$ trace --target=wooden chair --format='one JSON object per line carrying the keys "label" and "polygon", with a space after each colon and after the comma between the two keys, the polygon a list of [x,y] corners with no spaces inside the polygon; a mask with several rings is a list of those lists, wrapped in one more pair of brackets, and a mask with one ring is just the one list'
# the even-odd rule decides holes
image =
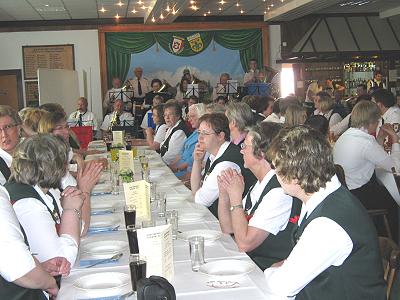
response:
{"label": "wooden chair", "polygon": [[384,273],[384,278],[387,283],[387,299],[390,300],[394,281],[395,281],[397,272],[400,267],[400,249],[396,243],[392,240],[388,238],[384,237],[379,237],[380,250],[382,258],[383,267]]}

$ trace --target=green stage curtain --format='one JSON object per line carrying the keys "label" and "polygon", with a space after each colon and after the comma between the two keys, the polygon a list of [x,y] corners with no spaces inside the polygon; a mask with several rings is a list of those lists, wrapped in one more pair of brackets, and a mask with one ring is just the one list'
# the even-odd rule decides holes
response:
{"label": "green stage curtain", "polygon": [[[260,66],[263,65],[262,48],[262,36],[261,29],[251,29],[249,30],[237,30],[205,31],[165,32],[134,32],[122,33],[118,32],[114,33],[106,33],[106,56],[108,72],[108,83],[110,88],[113,76],[126,80],[129,69],[132,54],[142,52],[148,49],[157,43],[166,51],[174,55],[185,56],[192,56],[202,52],[209,46],[212,40],[224,47],[228,49],[239,51],[242,69],[246,72],[251,58],[256,58]],[[184,44],[183,49],[178,53],[174,53],[170,47],[174,38],[182,39]],[[194,39],[192,45],[187,38],[196,34],[200,34],[200,38]]]}

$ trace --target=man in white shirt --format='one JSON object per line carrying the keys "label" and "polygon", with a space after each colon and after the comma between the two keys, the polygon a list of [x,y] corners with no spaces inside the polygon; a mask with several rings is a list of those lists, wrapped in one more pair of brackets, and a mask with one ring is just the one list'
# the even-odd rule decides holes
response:
{"label": "man in white shirt", "polygon": [[295,247],[286,260],[276,264],[264,271],[268,290],[272,294],[278,296],[282,299],[334,299],[348,300],[367,299],[386,299],[386,293],[381,260],[376,232],[368,214],[359,201],[345,188],[341,185],[335,174],[331,148],[325,136],[314,130],[304,126],[298,126],[291,129],[282,130],[270,146],[268,156],[275,167],[278,180],[286,193],[300,199],[303,203],[297,230],[294,234]]}
{"label": "man in white shirt", "polygon": [[249,62],[249,70],[246,74],[245,72],[243,83],[244,81],[244,85],[250,84],[256,82],[257,83],[259,70],[257,68],[257,61],[255,58],[251,58]]}
{"label": "man in white shirt", "polygon": [[222,73],[220,76],[220,79],[218,84],[213,88],[212,99],[210,99],[214,102],[218,97],[219,96],[227,96],[227,88],[228,80],[232,79],[228,73]]}
{"label": "man in white shirt", "polygon": [[131,113],[123,111],[123,101],[120,99],[116,99],[114,103],[114,109],[112,113],[106,115],[100,128],[103,132],[104,133],[109,132],[112,126],[124,126],[125,121],[132,123],[133,121],[133,117]]}
{"label": "man in white shirt", "polygon": [[0,294],[0,299],[13,299],[17,300],[32,299],[46,299],[41,290],[45,290],[52,296],[56,296],[58,292],[58,288],[55,279],[51,276],[60,275],[67,275],[70,270],[70,265],[65,258],[57,257],[51,259],[41,264],[31,255],[28,245],[24,240],[24,236],[14,211],[12,208],[7,191],[2,187],[0,187],[0,229],[2,233],[0,236],[0,278],[1,285]]}
{"label": "man in white shirt", "polygon": [[164,141],[160,145],[160,153],[163,161],[168,165],[172,163],[175,159],[178,154],[180,153],[189,134],[189,132],[182,118],[182,111],[179,105],[176,101],[167,102],[164,106],[164,116],[165,122],[169,129],[166,132]]}
{"label": "man in white shirt", "polygon": [[136,104],[142,104],[144,100],[146,93],[150,92],[150,87],[149,82],[147,78],[143,77],[143,70],[141,67],[137,67],[134,69],[134,73],[135,77],[133,79],[129,79],[129,82],[134,92],[134,99],[136,102]]}
{"label": "man in white shirt", "polygon": [[70,127],[81,126],[93,126],[93,130],[96,131],[98,130],[98,125],[97,120],[93,112],[88,111],[88,102],[86,98],[84,97],[79,97],[77,103],[77,111],[74,112],[70,114],[68,121]]}
{"label": "man in white shirt", "polygon": [[378,126],[377,133],[382,125],[383,124],[392,124],[397,134],[400,135],[400,108],[396,106],[396,100],[394,96],[390,91],[382,89],[377,89],[372,95],[372,101],[376,103],[380,111],[382,116],[382,120]]}
{"label": "man in white shirt", "polygon": [[[229,142],[230,140],[229,122],[227,117],[221,114],[215,113],[203,115],[199,120],[198,137],[198,142],[195,147],[193,164],[191,176],[191,190],[195,197],[195,202],[206,206],[218,218],[218,199],[219,191],[217,182],[217,178],[223,170],[232,169],[240,173],[244,170],[243,161],[243,156],[241,155],[239,146]],[[202,163],[204,159],[206,152],[210,153],[204,169],[202,167]],[[245,194],[252,183],[246,182]]]}

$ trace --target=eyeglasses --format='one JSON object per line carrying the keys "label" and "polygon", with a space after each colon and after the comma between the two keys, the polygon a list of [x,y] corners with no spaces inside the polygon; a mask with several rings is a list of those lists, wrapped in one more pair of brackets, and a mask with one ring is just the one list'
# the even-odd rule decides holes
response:
{"label": "eyeglasses", "polygon": [[248,147],[252,147],[252,145],[246,144],[243,142],[240,146],[241,149],[243,150],[247,148]]}
{"label": "eyeglasses", "polygon": [[9,125],[5,125],[5,126],[1,128],[0,126],[0,132],[3,131],[1,132],[7,133],[13,128],[19,125],[17,124],[7,124]]}
{"label": "eyeglasses", "polygon": [[198,131],[198,135],[201,136],[207,136],[212,135],[217,133],[215,132],[210,132],[202,131]]}
{"label": "eyeglasses", "polygon": [[164,118],[176,116],[175,114],[164,114]]}
{"label": "eyeglasses", "polygon": [[54,132],[54,130],[58,130],[69,129],[69,126],[67,125],[60,125],[56,126],[53,130]]}

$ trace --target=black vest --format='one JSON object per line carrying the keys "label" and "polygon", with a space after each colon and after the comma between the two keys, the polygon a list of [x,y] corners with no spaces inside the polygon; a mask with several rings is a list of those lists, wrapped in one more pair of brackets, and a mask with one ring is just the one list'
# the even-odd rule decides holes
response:
{"label": "black vest", "polygon": [[376,231],[367,212],[358,199],[353,196],[347,189],[342,186],[339,189],[332,193],[314,209],[307,219],[302,221],[294,236],[295,241],[298,241],[308,224],[317,217],[326,217],[334,221],[342,227],[350,237],[353,243],[353,250],[340,267],[330,266],[315,278],[296,295],[296,300],[311,299],[322,300],[364,300],[368,299],[379,300],[387,299],[385,293],[386,289],[385,282],[383,278],[383,270]]}
{"label": "black vest", "polygon": [[[224,153],[218,158],[214,161],[212,165],[210,159],[207,160],[202,177],[203,182],[206,176],[210,174],[218,163],[225,161],[229,161],[234,163],[238,165],[244,178],[245,186],[244,192],[242,196],[246,195],[251,186],[255,183],[257,179],[252,172],[248,169],[244,167],[244,163],[242,154],[240,152],[240,147],[232,143],[230,143]],[[218,197],[209,208],[210,212],[218,219]]]}
{"label": "black vest", "polygon": [[11,174],[11,173],[10,169],[2,157],[0,157],[0,171],[3,175],[6,180],[7,182],[9,178]]}
{"label": "black vest", "polygon": [[[285,229],[277,233],[277,235],[269,234],[267,238],[255,249],[247,253],[254,262],[258,265],[260,269],[264,270],[269,267],[274,263],[284,260],[288,257],[294,246],[292,236],[293,231],[297,226],[297,220],[301,210],[302,203],[298,198],[293,198],[290,216],[288,223]],[[275,188],[282,188],[278,181],[276,175],[274,175],[265,187],[258,200],[253,207],[249,215],[253,215],[267,193]],[[274,199],[270,198],[269,199],[265,199],[265,201],[274,201]]]}
{"label": "black vest", "polygon": [[169,135],[166,139],[164,143],[160,146],[160,153],[162,158],[165,155],[169,148],[169,143],[172,136],[176,131],[181,130],[185,133],[186,136],[190,135],[189,134],[189,132],[184,122],[185,121],[180,120],[178,126],[174,127]]}
{"label": "black vest", "polygon": [[[36,289],[30,289],[22,287],[11,282],[6,281],[3,277],[0,276],[0,299],[15,300],[45,300],[47,299],[44,294],[42,290]],[[24,231],[21,226],[21,230],[24,236],[24,240],[27,246],[30,247]]]}

